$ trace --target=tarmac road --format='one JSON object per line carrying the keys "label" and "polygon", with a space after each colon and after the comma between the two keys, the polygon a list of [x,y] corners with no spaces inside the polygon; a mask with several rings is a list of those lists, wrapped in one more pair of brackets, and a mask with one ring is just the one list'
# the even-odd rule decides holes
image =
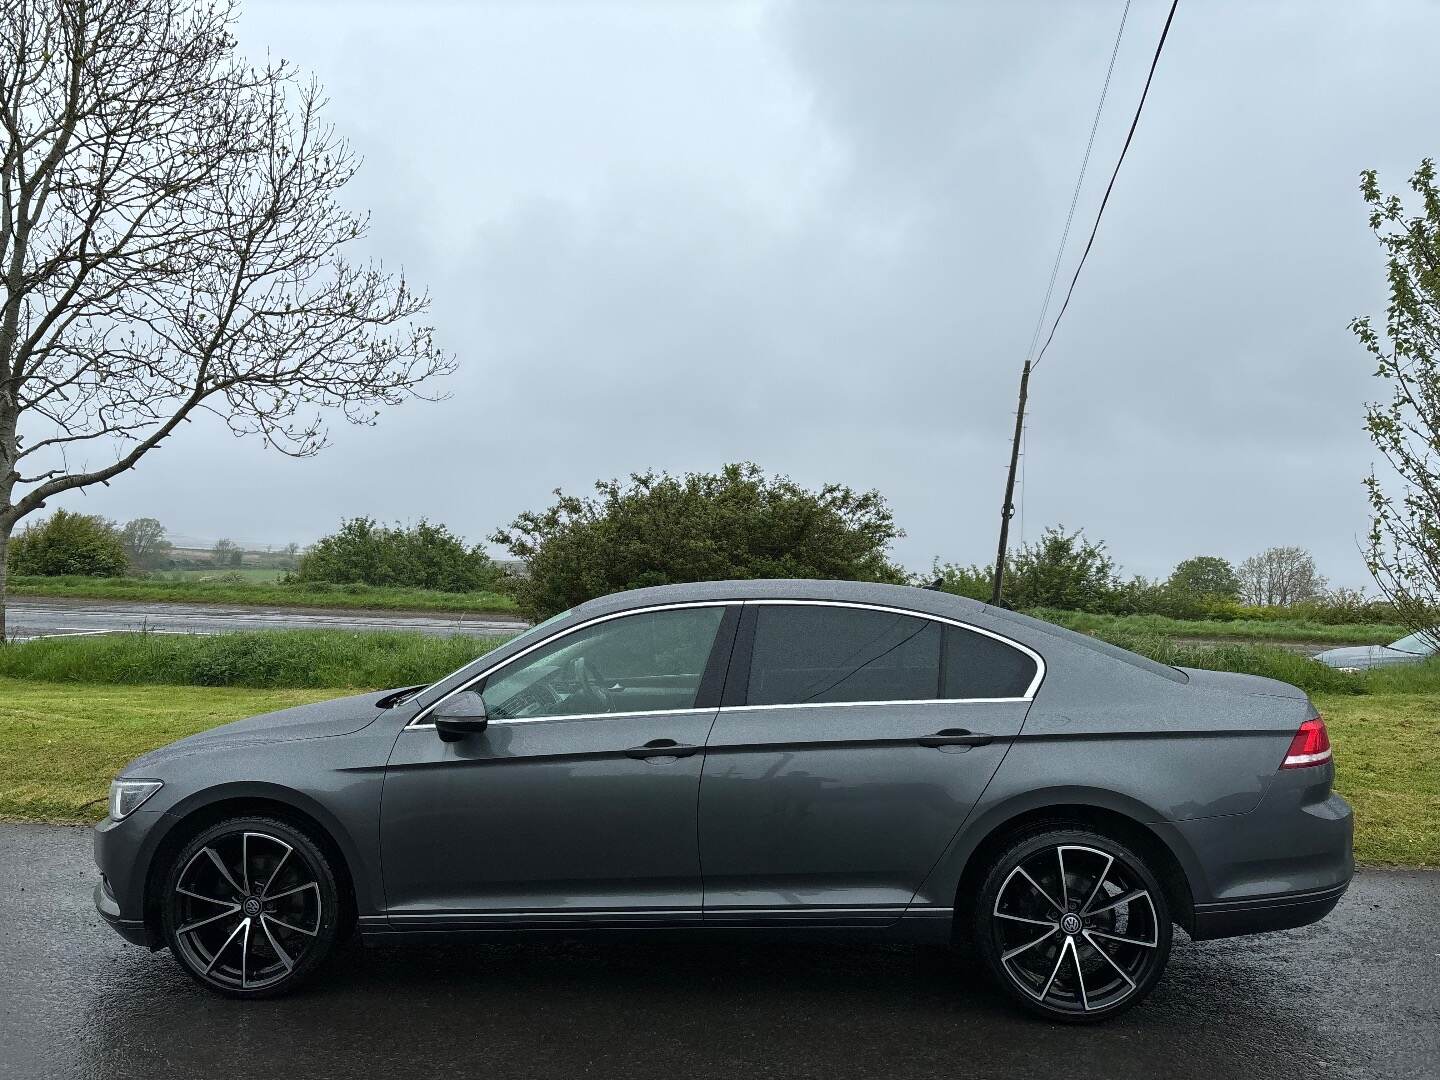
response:
{"label": "tarmac road", "polygon": [[143,630],[171,633],[211,634],[231,630],[284,629],[408,630],[437,635],[471,635],[512,634],[528,625],[519,619],[371,611],[323,610],[64,599],[10,599],[6,607],[7,631],[20,640],[49,636],[68,636]]}
{"label": "tarmac road", "polygon": [[1195,944],[1179,934],[1168,972],[1150,1001],[1108,1025],[1081,1029],[1043,1023],[1014,1011],[945,950],[895,946],[769,946],[565,944],[367,949],[351,944],[299,995],[275,1001],[239,1003],[214,997],[193,984],[168,957],[124,944],[94,915],[89,894],[95,878],[88,829],[0,825],[0,1076],[11,1078],[261,1078],[550,1077],[757,1078],[940,1077],[1185,1080],[1440,1076],[1440,872],[1364,872],[1334,914],[1316,926],[1280,934]]}

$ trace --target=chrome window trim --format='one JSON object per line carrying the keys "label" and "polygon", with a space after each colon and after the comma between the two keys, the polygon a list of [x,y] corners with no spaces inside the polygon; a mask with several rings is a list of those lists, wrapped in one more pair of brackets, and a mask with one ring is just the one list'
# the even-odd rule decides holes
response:
{"label": "chrome window trim", "polygon": [[1048,670],[1043,656],[1033,649],[1000,633],[950,617],[917,610],[864,602],[814,599],[714,599],[642,607],[601,615],[541,640],[483,671],[426,707],[401,730],[434,730],[434,724],[425,722],[425,718],[447,700],[537,649],[583,629],[622,617],[668,610],[739,605],[838,607],[876,611],[924,619],[953,626],[991,638],[1019,651],[1034,661],[1037,670],[1023,695],[999,697],[908,699],[880,701],[827,702],[730,706],[697,709],[635,710],[620,713],[577,714],[491,720],[502,725],[621,718],[652,715],[675,715],[716,712],[740,712],[785,709],[877,707],[908,705],[1003,703],[1031,703]]}
{"label": "chrome window trim", "polygon": [[[662,611],[706,607],[725,607],[737,604],[735,600],[705,600],[649,606],[614,612],[588,620],[536,642],[517,653],[484,670],[424,708],[401,730],[418,729],[434,729],[434,723],[425,723],[425,718],[446,701],[457,694],[470,689],[477,683],[541,647],[586,628],[619,618],[635,615]],[[686,709],[682,710],[647,710],[624,713],[583,714],[491,720],[495,724],[535,723],[548,721],[592,719],[608,717],[704,712],[713,712],[713,709]]]}

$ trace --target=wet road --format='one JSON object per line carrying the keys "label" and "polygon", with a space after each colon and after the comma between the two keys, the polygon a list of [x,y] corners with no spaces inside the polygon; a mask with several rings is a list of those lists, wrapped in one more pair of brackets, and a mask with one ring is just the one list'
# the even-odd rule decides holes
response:
{"label": "wet road", "polygon": [[1016,1014],[944,950],[892,946],[526,945],[366,949],[351,945],[301,994],[281,1001],[242,1004],[212,997],[185,978],[168,956],[125,945],[101,923],[89,904],[93,876],[88,829],[0,825],[0,1076],[33,1078],[304,1077],[629,1077],[682,1078],[1007,1077],[1196,1080],[1440,1076],[1440,873],[1365,872],[1331,918],[1304,931],[1196,945],[1180,936],[1165,980],[1147,1004],[1109,1025],[1084,1030],[1051,1025]]}
{"label": "wet road", "polygon": [[47,636],[69,636],[144,630],[171,633],[211,634],[231,630],[286,629],[408,630],[435,635],[470,635],[513,634],[528,624],[518,620],[499,617],[449,616],[432,614],[197,605],[71,600],[10,599],[6,607],[7,632],[21,640]]}

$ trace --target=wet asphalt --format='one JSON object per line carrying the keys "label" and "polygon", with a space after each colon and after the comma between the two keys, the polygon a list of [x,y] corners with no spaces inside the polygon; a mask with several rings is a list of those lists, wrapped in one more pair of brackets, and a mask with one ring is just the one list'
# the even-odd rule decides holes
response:
{"label": "wet asphalt", "polygon": [[1333,915],[1311,928],[1245,939],[1192,944],[1180,933],[1168,972],[1150,1001],[1110,1024],[1080,1030],[1033,1020],[1009,1008],[974,972],[946,950],[903,946],[783,946],[545,944],[371,949],[349,944],[304,991],[285,1000],[239,1003],[212,997],[183,975],[168,956],[125,945],[93,913],[89,830],[0,824],[0,1077],[158,1080],[162,1078],[631,1077],[679,1078],[848,1077],[1125,1078],[1221,1080],[1232,1078],[1440,1077],[1440,872],[1363,872]]}

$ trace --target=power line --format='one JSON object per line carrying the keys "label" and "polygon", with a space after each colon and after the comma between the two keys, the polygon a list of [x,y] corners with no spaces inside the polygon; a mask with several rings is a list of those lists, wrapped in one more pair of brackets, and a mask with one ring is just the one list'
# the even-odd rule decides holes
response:
{"label": "power line", "polygon": [[1026,353],[1026,357],[1033,357],[1035,349],[1041,335],[1066,246],[1074,215],[1087,170],[1096,135],[1106,102],[1108,92],[1132,0],[1126,0],[1117,32],[1077,178],[1041,308]]}
{"label": "power line", "polygon": [[1119,172],[1135,134],[1179,1],[1172,0],[1147,76],[1143,90],[1125,140],[1096,215],[1095,222],[1062,304],[1043,346],[1033,360],[1028,352],[1022,369],[1014,430],[1002,512],[1002,517],[992,582],[991,603],[998,605],[1001,600],[1010,521],[1015,512],[1014,497],[1017,470],[1025,428],[1024,422],[1030,376],[1052,343],[1059,324],[1070,303],[1080,274],[1091,250]]}
{"label": "power line", "polygon": [[[1078,201],[1088,169],[1088,164],[1105,105],[1132,0],[1126,0],[1113,45],[1089,134],[1045,292],[1025,355],[1027,359],[1033,358],[1049,311],[1055,285],[1062,262]],[[1025,457],[1028,426],[1022,426],[1020,457],[1019,503],[1020,529],[1020,543],[1025,543],[1025,513],[1026,483]]]}
{"label": "power line", "polygon": [[1172,4],[1163,27],[1131,125],[1104,194],[1090,235],[1071,281],[1064,300],[1044,345],[1035,359],[1032,368],[1038,365],[1054,338],[1056,331],[1073,295],[1078,279],[1090,252],[1121,167],[1130,147],[1151,86],[1156,69],[1168,35],[1179,0],[1172,0]]}

